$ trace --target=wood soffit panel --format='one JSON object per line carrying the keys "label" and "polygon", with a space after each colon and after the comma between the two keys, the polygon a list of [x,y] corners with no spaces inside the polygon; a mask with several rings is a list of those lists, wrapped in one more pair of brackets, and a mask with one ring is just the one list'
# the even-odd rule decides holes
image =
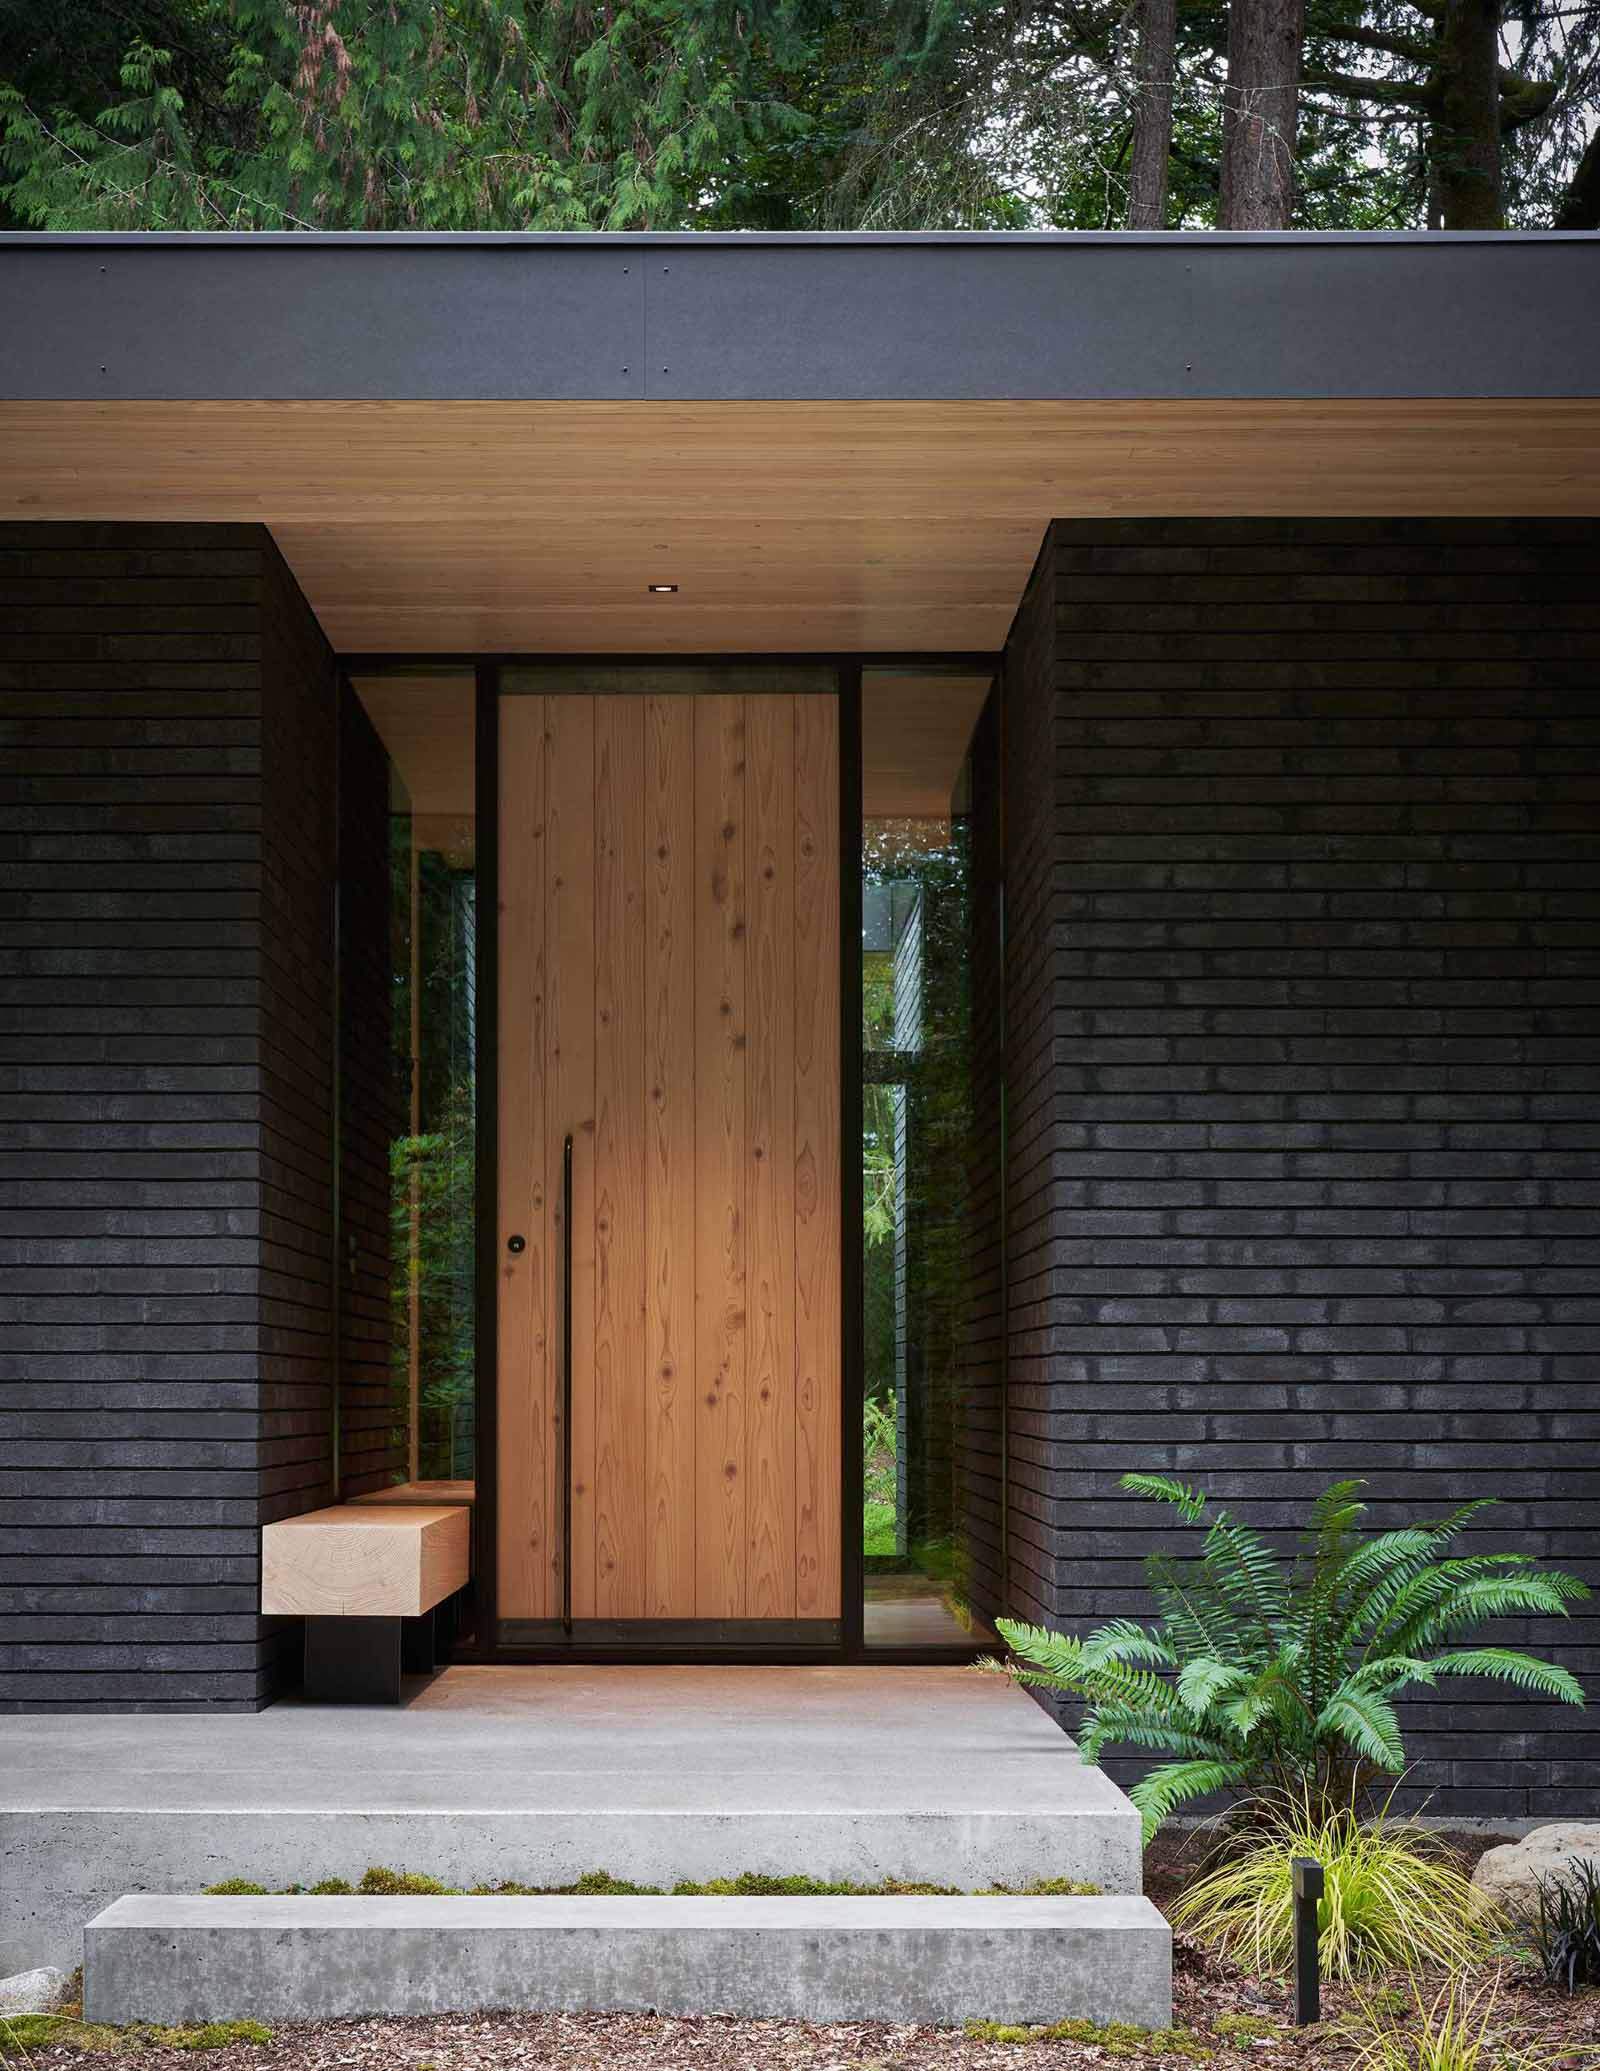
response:
{"label": "wood soffit panel", "polygon": [[[974,652],[999,648],[1049,519],[1092,515],[1585,515],[1600,512],[1600,400],[689,403],[0,403],[0,520],[254,521],[268,525],[335,647],[344,652]],[[653,582],[677,583],[676,595],[649,595]]]}

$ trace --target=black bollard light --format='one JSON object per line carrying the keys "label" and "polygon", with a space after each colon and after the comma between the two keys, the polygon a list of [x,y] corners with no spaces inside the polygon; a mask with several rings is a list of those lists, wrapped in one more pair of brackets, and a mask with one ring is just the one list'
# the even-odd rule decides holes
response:
{"label": "black bollard light", "polygon": [[1295,1858],[1292,1863],[1296,1989],[1296,2025],[1310,2025],[1320,2022],[1320,1985],[1318,1955],[1318,1907],[1325,1890],[1325,1871],[1320,1861]]}

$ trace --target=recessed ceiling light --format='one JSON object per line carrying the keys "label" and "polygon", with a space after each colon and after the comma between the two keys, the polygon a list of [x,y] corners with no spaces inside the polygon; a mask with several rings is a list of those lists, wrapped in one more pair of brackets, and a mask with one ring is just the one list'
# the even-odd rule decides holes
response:
{"label": "recessed ceiling light", "polygon": [[648,587],[649,594],[662,595],[676,594],[680,586],[676,583],[650,583]]}

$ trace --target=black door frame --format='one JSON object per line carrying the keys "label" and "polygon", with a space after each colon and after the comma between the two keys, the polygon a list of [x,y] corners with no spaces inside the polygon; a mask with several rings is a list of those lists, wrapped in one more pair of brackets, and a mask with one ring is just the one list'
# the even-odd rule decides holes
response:
{"label": "black door frame", "polygon": [[[475,676],[476,877],[480,913],[492,912],[496,924],[478,931],[476,951],[475,1310],[476,1345],[474,1559],[470,1636],[453,1649],[454,1660],[485,1664],[715,1662],[906,1665],[972,1659],[985,1646],[864,1646],[863,1461],[861,1439],[864,1387],[862,1219],[862,796],[861,688],[863,672],[874,667],[975,673],[998,671],[997,654],[789,652],[785,653],[547,653],[351,655],[340,657],[345,676],[472,668]],[[741,1635],[718,1643],[714,1625],[691,1638],[677,1626],[656,1645],[641,1644],[635,1627],[617,1644],[500,1645],[497,1618],[498,1158],[499,713],[504,669],[673,668],[737,669],[754,666],[830,669],[839,699],[841,1255],[841,1609],[837,1639],[824,1643],[760,1642]]]}

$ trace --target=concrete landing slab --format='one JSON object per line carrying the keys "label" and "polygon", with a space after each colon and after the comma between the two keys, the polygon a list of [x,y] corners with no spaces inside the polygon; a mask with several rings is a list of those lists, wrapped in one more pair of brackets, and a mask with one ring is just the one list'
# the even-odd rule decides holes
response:
{"label": "concrete landing slab", "polygon": [[281,1703],[258,1715],[64,1715],[0,1718],[0,1974],[42,1963],[75,1966],[83,1923],[123,1893],[191,1893],[235,1875],[275,1888],[339,1875],[353,1882],[374,1862],[426,1872],[452,1883],[565,1883],[596,1867],[649,1885],[757,1871],[856,1881],[937,1881],[970,1889],[1069,1876],[1121,1894],[1140,1889],[1139,1821],[1126,1800],[1021,1690],[960,1667],[579,1667],[449,1668],[392,1711]]}
{"label": "concrete landing slab", "polygon": [[122,1898],[91,1922],[85,1932],[85,2016],[92,2021],[177,2023],[225,2018],[296,2019],[510,2009],[722,2013],[761,2018],[953,2024],[975,2017],[1022,2023],[1077,2018],[1163,2028],[1171,2022],[1170,1931],[1146,1899],[904,1898],[813,1899],[667,1898]]}

